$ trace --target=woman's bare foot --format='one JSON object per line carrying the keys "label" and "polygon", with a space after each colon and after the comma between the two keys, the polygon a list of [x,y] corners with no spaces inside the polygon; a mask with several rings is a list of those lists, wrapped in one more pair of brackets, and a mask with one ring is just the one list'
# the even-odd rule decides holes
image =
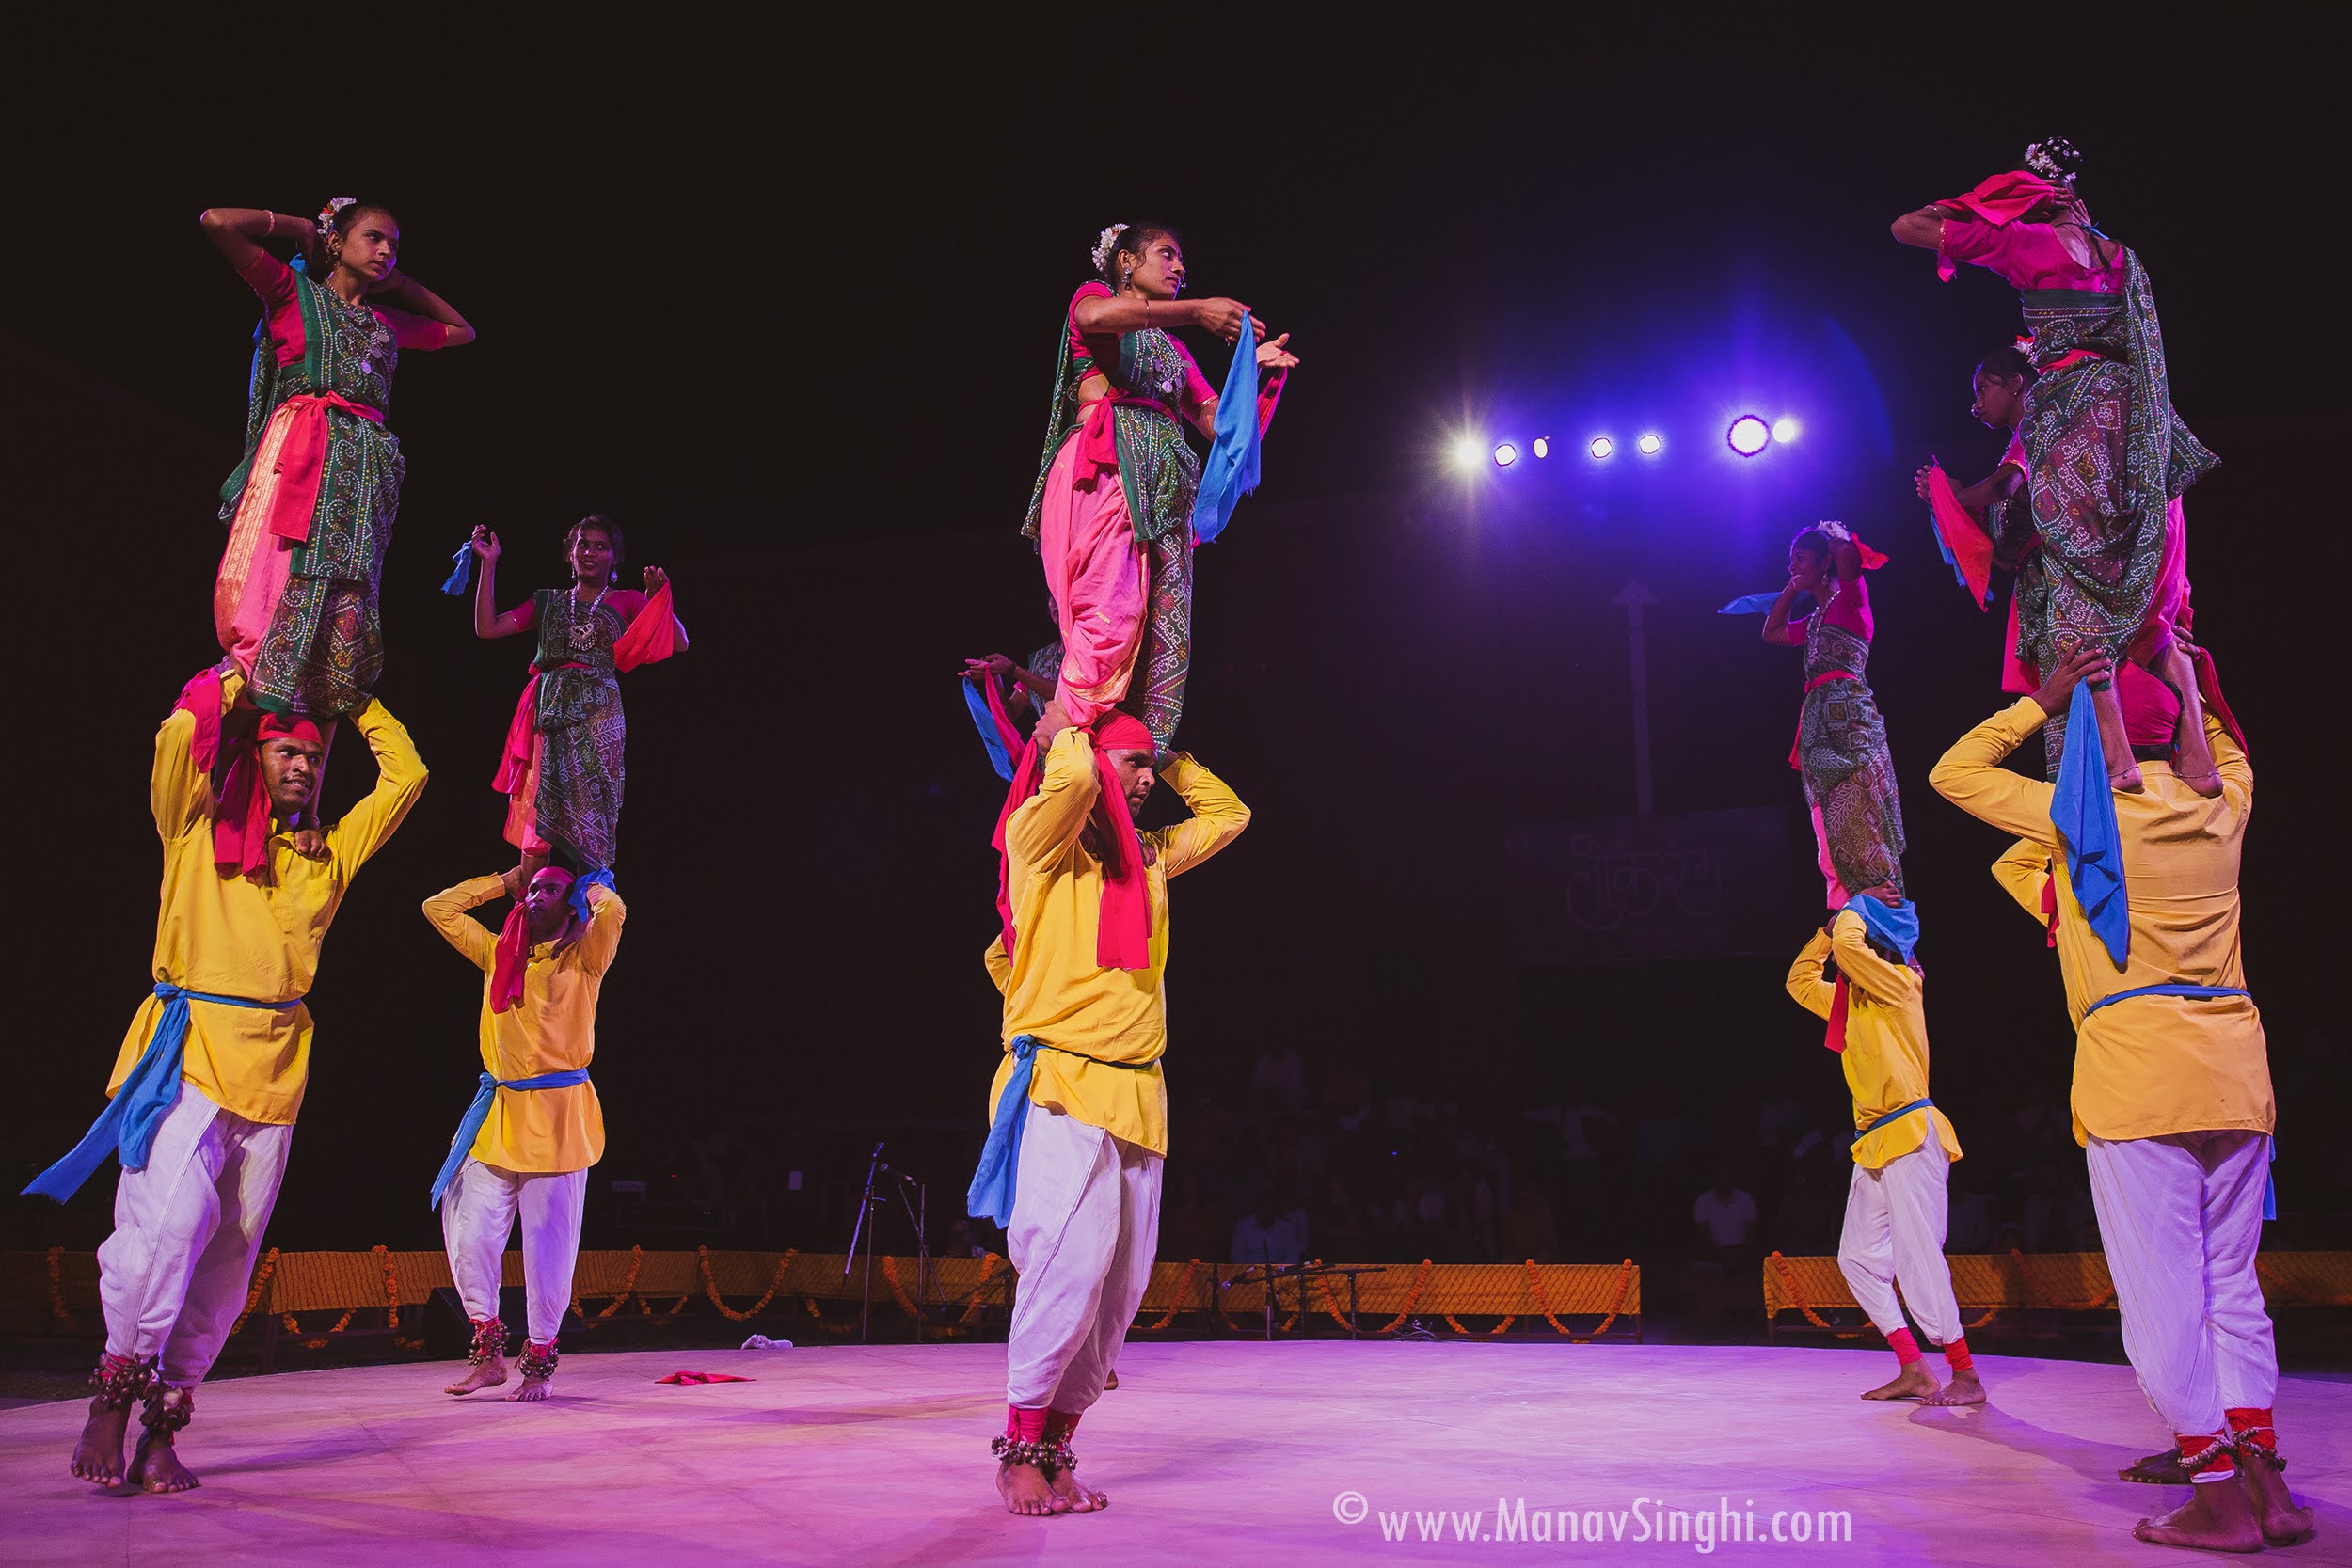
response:
{"label": "woman's bare foot", "polygon": [[508,1370],[502,1356],[493,1355],[470,1367],[466,1376],[446,1387],[444,1391],[452,1396],[461,1396],[501,1386],[508,1381]]}
{"label": "woman's bare foot", "polygon": [[1097,1511],[1107,1506],[1109,1500],[1106,1494],[1077,1481],[1073,1470],[1065,1469],[1058,1472],[1049,1482],[1053,1494],[1063,1505],[1063,1512],[1081,1513]]}
{"label": "woman's bare foot", "polygon": [[506,1397],[509,1402],[523,1402],[543,1401],[548,1397],[548,1388],[552,1375],[550,1371],[545,1375],[533,1376],[526,1375],[515,1392]]}
{"label": "woman's bare foot", "polygon": [[2188,1502],[2157,1519],[2142,1519],[2134,1528],[2136,1538],[2154,1544],[2249,1554],[2262,1550],[2265,1539],[2244,1487],[2226,1480],[2192,1484]]}
{"label": "woman's bare foot", "polygon": [[1924,1398],[1922,1403],[1931,1406],[1944,1407],[1982,1404],[1986,1402],[1986,1392],[1979,1379],[1973,1370],[1956,1372],[1950,1383],[1939,1391]]}
{"label": "woman's bare foot", "polygon": [[124,1447],[130,1413],[128,1405],[109,1403],[102,1394],[91,1399],[87,1418],[73,1452],[71,1472],[78,1478],[107,1486],[118,1484],[124,1479]]}
{"label": "woman's bare foot", "polygon": [[1864,1392],[1860,1397],[1866,1400],[1887,1401],[1916,1399],[1924,1400],[1940,1392],[1941,1386],[1921,1361],[1914,1361],[1905,1365],[1895,1379],[1876,1388]]}
{"label": "woman's bare foot", "polygon": [[2250,1443],[2241,1448],[2238,1465],[2245,1493],[2254,1513],[2264,1541],[2270,1546],[2282,1547],[2309,1539],[2315,1531],[2313,1510],[2296,1505],[2282,1475],[2284,1464],[2269,1451]]}
{"label": "woman's bare foot", "polygon": [[2219,797],[2223,791],[2222,780],[2217,769],[2199,776],[2193,777],[2184,774],[2177,775],[2199,796],[2210,799]]}
{"label": "woman's bare foot", "polygon": [[1047,1516],[1070,1511],[1041,1469],[1033,1465],[1014,1465],[999,1463],[996,1484],[1009,1513],[1030,1516]]}

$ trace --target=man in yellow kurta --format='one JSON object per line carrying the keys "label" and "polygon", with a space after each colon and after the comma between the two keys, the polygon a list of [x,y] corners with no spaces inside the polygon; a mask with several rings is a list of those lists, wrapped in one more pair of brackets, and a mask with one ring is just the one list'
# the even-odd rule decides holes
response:
{"label": "man in yellow kurta", "polygon": [[[1890,945],[1915,937],[1915,919],[1889,919],[1910,910],[1865,895],[1854,899],[1808,942],[1790,969],[1787,984],[1792,999],[1830,1022],[1829,1047],[1838,1053],[1853,1103],[1852,1173],[1838,1256],[1841,1273],[1899,1361],[1896,1379],[1861,1396],[1876,1400],[1917,1399],[1937,1405],[1981,1403],[1986,1396],[1968,1350],[1943,1251],[1947,1232],[1948,1171],[1963,1153],[1950,1121],[1929,1095],[1929,1044],[1923,1006],[1923,979],[1910,953]],[[1904,1303],[1947,1360],[1951,1382],[1942,1386],[1929,1370],[1903,1314]]]}
{"label": "man in yellow kurta", "polygon": [[[522,881],[522,871],[473,879],[426,900],[423,913],[446,940],[483,973],[479,1088],[434,1188],[454,1284],[474,1328],[469,1374],[445,1390],[457,1396],[504,1384],[506,1330],[498,1314],[504,1250],[520,1217],[528,1337],[520,1356],[522,1381],[513,1401],[543,1400],[557,1362],[556,1338],[571,1295],[589,1168],[601,1158],[606,1139],[599,1101],[589,1076],[601,981],[616,953],[627,909],[607,879],[583,888],[584,920],[572,905],[573,875],[551,865]],[[496,934],[468,911],[501,895],[517,899],[505,929]]]}
{"label": "man in yellow kurta", "polygon": [[[2071,1099],[2075,1135],[2084,1146],[2106,1256],[2118,1295],[2125,1349],[2150,1403],[2166,1421],[2195,1485],[2186,1506],[2135,1531],[2156,1543],[2249,1551],[2298,1539],[2312,1528],[2310,1511],[2295,1508],[2280,1473],[2272,1414],[2278,1374],[2273,1337],[2255,1270],[2275,1114],[2261,1018],[2245,987],[2239,944],[2239,859],[2251,800],[2251,768],[2242,746],[2205,712],[2185,648],[2161,655],[2153,678],[2128,668],[2117,679],[2144,787],[2111,793],[2129,927],[2121,964],[2076,898],[2067,847],[2052,824],[2053,786],[2000,766],[2084,680],[2106,677],[2106,661],[2088,654],[2067,663],[2037,692],[1963,736],[1936,765],[1930,783],[1952,802],[2042,851],[2055,884],[2056,941],[2077,1042]],[[1995,869],[2021,902],[2040,903],[2028,851],[2013,847]],[[2222,787],[2215,796],[2192,790],[2172,760],[2209,750]]]}
{"label": "man in yellow kurta", "polygon": [[[204,1378],[239,1314],[280,1181],[307,1079],[312,1020],[302,1001],[314,980],[324,939],[354,876],[397,829],[427,780],[424,767],[403,726],[376,701],[351,717],[376,759],[374,788],[322,835],[290,828],[308,812],[325,750],[315,722],[262,715],[255,738],[225,747],[220,732],[243,688],[235,673],[199,675],[156,734],[150,802],[165,858],[150,996],[133,1019],[107,1086],[112,1102],[82,1147],[30,1188],[63,1199],[108,1150],[121,1154],[113,1232],[97,1253],[108,1339],[89,1416],[72,1462],[73,1474],[109,1485],[125,1478],[121,1453],[131,1402],[144,1398],[144,1432],[128,1478],[150,1491],[182,1491],[198,1483],[174,1452],[173,1434],[191,1418],[194,1386]],[[213,767],[225,761],[224,789],[252,792],[251,870],[224,862]]]}
{"label": "man in yellow kurta", "polygon": [[[1012,1513],[1090,1512],[1104,1499],[1073,1481],[1068,1435],[1103,1390],[1140,1304],[1155,1254],[1168,1104],[1160,1062],[1166,1044],[1165,968],[1169,943],[1167,881],[1216,853],[1247,827],[1249,812],[1218,778],[1182,753],[1158,770],[1193,814],[1182,824],[1136,836],[1131,819],[1155,783],[1151,735],[1134,719],[1113,711],[1085,728],[1041,729],[1041,774],[1037,791],[1006,817],[1003,833],[1010,943],[1000,938],[986,957],[1003,997],[1003,1057],[990,1094],[993,1122],[970,1207],[1005,1227],[1018,1284],[1008,1346],[1008,1422],[998,1447],[1000,1490]],[[1138,878],[1149,927],[1138,968],[1105,965],[1106,922],[1122,918],[1118,882]],[[1105,880],[1106,850],[1120,873]]]}

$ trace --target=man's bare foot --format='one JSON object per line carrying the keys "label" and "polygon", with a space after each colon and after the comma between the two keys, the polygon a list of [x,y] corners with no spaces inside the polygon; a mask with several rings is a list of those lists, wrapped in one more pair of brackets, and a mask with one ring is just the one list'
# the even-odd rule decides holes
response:
{"label": "man's bare foot", "polygon": [[1073,1470],[1062,1469],[1048,1482],[1056,1498],[1063,1505],[1061,1512],[1077,1513],[1093,1512],[1107,1506],[1109,1500],[1105,1493],[1087,1486],[1077,1481]]}
{"label": "man's bare foot", "polygon": [[516,1392],[507,1397],[510,1402],[538,1402],[548,1398],[548,1385],[557,1367],[559,1355],[555,1343],[551,1340],[543,1345],[526,1339],[517,1360],[522,1381]]}
{"label": "man's bare foot", "polygon": [[548,1386],[551,1381],[551,1373],[539,1376],[525,1376],[515,1392],[506,1397],[509,1402],[523,1402],[543,1401],[548,1397]]}
{"label": "man's bare foot", "polygon": [[470,1367],[466,1376],[445,1387],[446,1394],[460,1396],[501,1386],[508,1381],[508,1370],[502,1356],[493,1355]]}
{"label": "man's bare foot", "polygon": [[1011,1465],[999,1463],[996,1481],[997,1487],[1009,1512],[1018,1515],[1047,1516],[1070,1511],[1039,1467],[1033,1465]]}
{"label": "man's bare foot", "polygon": [[87,1418],[72,1455],[72,1473],[78,1478],[107,1486],[118,1484],[124,1479],[124,1446],[130,1413],[128,1405],[110,1404],[102,1394],[91,1399]]}
{"label": "man's bare foot", "polygon": [[2174,1447],[2140,1458],[2118,1472],[2119,1479],[2138,1483],[2189,1485],[2188,1474],[2182,1465],[2178,1448]]}
{"label": "man's bare foot", "polygon": [[1950,1383],[1939,1391],[1925,1397],[1922,1402],[1926,1405],[1943,1407],[1982,1404],[1986,1402],[1986,1393],[1980,1381],[1973,1370],[1956,1372]]}
{"label": "man's bare foot", "polygon": [[199,1481],[178,1458],[173,1434],[187,1424],[192,1415],[193,1393],[186,1387],[162,1387],[148,1396],[142,1418],[143,1431],[125,1478],[148,1493],[160,1495],[194,1489]]}
{"label": "man's bare foot", "polygon": [[1115,1390],[1120,1386],[1119,1377],[1115,1370],[1108,1372],[1105,1379],[1104,1387],[1105,1392]]}
{"label": "man's bare foot", "polygon": [[2134,1528],[2136,1538],[2154,1544],[2240,1553],[2257,1552],[2263,1548],[2264,1537],[2244,1487],[2227,1481],[2192,1484],[2188,1502],[2157,1519],[2142,1519]]}
{"label": "man's bare foot", "polygon": [[1941,1386],[1921,1361],[1914,1361],[1905,1365],[1895,1379],[1860,1396],[1864,1400],[1889,1401],[1928,1398],[1941,1391]]}
{"label": "man's bare foot", "polygon": [[2284,1464],[2269,1451],[2250,1443],[2241,1448],[2238,1465],[2246,1495],[2254,1513],[2264,1541],[2272,1547],[2293,1545],[2310,1538],[2316,1531],[2313,1510],[2296,1505],[2283,1478]]}

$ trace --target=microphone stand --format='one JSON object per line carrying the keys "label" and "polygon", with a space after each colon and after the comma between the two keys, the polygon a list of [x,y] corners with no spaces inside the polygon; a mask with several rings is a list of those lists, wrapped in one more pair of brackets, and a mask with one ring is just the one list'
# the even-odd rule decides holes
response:
{"label": "microphone stand", "polygon": [[862,1291],[860,1331],[860,1344],[868,1342],[873,1260],[873,1233],[866,1220],[879,1200],[875,1195],[876,1179],[886,1168],[880,1160],[885,1144],[879,1140],[869,1161],[869,1168],[844,1270],[845,1279],[855,1263],[861,1235],[866,1243],[866,1266]]}
{"label": "microphone stand", "polygon": [[[926,1308],[930,1262],[927,1229],[928,1184],[901,1171],[895,1173],[901,1182],[899,1196],[914,1227],[916,1242],[917,1275],[914,1297],[918,1314],[916,1332],[919,1343],[922,1328],[920,1314]],[[914,1188],[914,1199],[910,1203],[907,1187]]]}

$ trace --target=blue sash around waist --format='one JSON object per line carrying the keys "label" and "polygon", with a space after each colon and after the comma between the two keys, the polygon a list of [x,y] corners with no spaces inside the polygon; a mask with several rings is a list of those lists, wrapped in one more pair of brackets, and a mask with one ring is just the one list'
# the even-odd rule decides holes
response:
{"label": "blue sash around waist", "polygon": [[2086,1008],[2084,1017],[2122,1000],[2146,995],[2168,995],[2196,997],[2250,997],[2250,993],[2241,988],[2208,986],[2185,983],[2158,983],[2122,990],[2102,998]]}
{"label": "blue sash around waist", "polygon": [[1856,1132],[1850,1144],[1850,1148],[1875,1132],[1916,1111],[1933,1107],[1932,1100],[1923,1097],[1883,1115]]}
{"label": "blue sash around waist", "polygon": [[591,1074],[585,1067],[515,1080],[501,1080],[485,1070],[479,1076],[477,1092],[463,1116],[448,1155],[432,1186],[429,1206],[437,1210],[445,1192],[468,1156],[486,1118],[499,1087],[524,1092],[567,1087],[587,1082]]}
{"label": "blue sash around waist", "polygon": [[144,1170],[162,1121],[178,1099],[191,1001],[256,1009],[284,1009],[298,1006],[303,998],[268,1002],[191,990],[159,980],[152,992],[166,1004],[147,1047],[106,1107],[72,1151],[35,1179],[23,1194],[46,1196],[62,1204],[71,1197],[113,1150],[124,1170]]}
{"label": "blue sash around waist", "polygon": [[[974,1217],[986,1217],[1002,1228],[1009,1226],[1017,1185],[1019,1159],[1037,1051],[1060,1050],[1024,1034],[1009,1045],[1015,1065],[999,1098],[986,1142],[967,1194],[967,1212]],[[1117,1063],[1063,1051],[1104,1066],[1140,1071],[1157,1065],[1158,1057],[1147,1063]]]}

